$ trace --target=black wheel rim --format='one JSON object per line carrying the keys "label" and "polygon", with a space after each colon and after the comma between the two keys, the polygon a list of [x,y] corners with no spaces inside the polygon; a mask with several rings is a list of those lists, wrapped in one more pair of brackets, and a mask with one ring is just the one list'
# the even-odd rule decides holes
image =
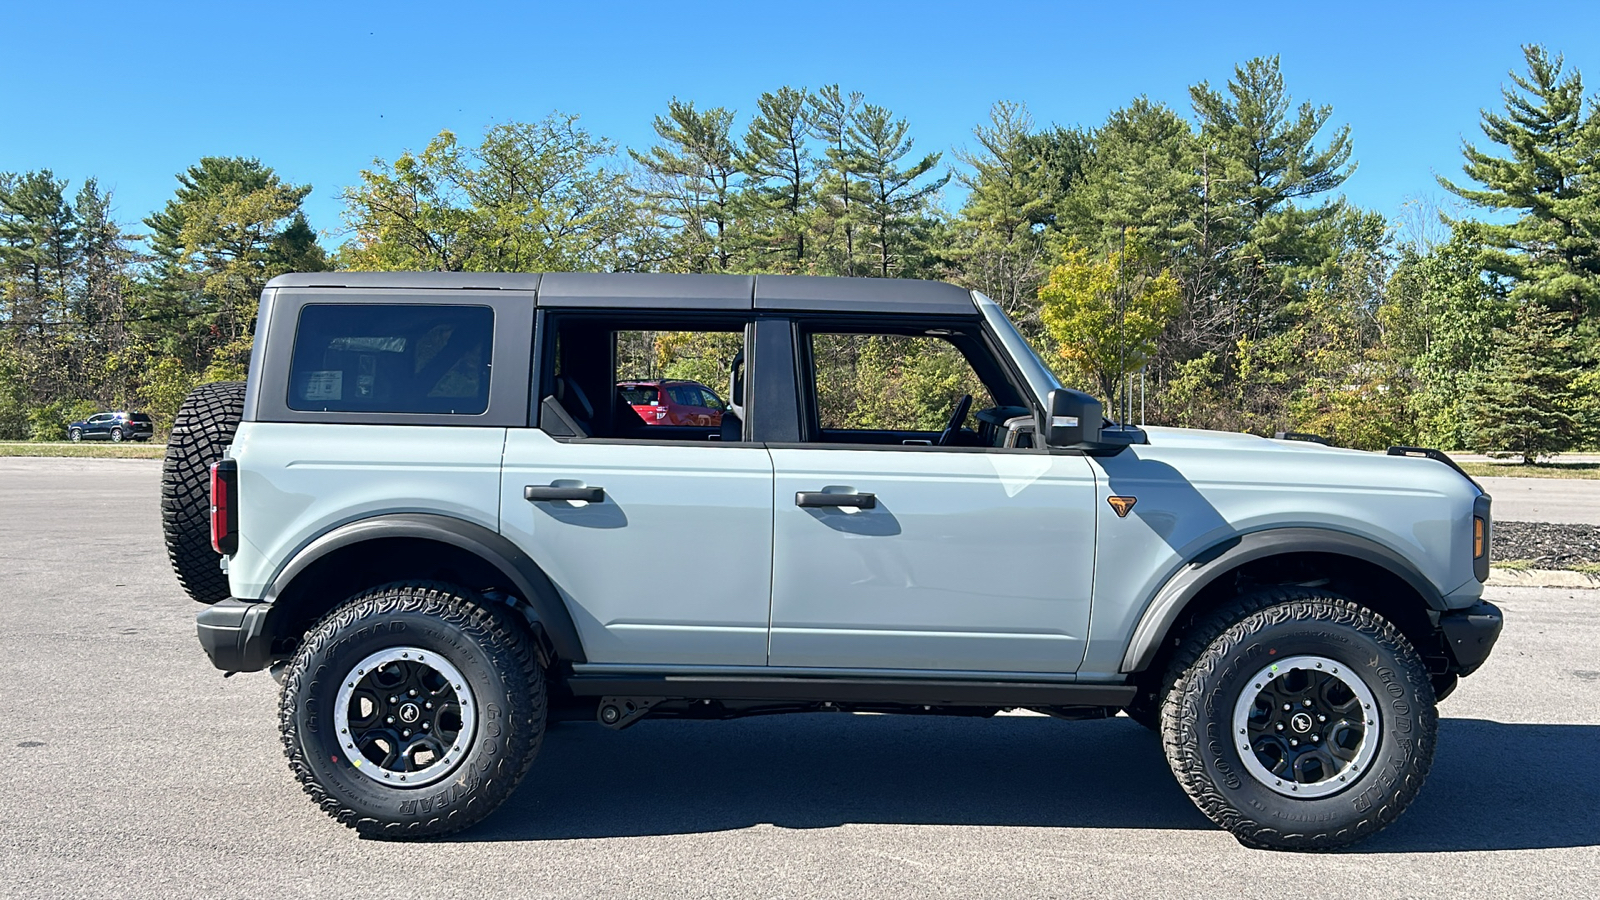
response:
{"label": "black wheel rim", "polygon": [[1247,683],[1235,707],[1232,730],[1247,771],[1259,782],[1282,795],[1304,798],[1324,797],[1342,791],[1371,766],[1380,737],[1374,697],[1361,679],[1345,665],[1321,656],[1290,657],[1265,667]]}
{"label": "black wheel rim", "polygon": [[465,756],[473,739],[476,712],[470,689],[462,673],[440,655],[414,647],[397,647],[371,654],[353,667],[341,684],[334,711],[339,740],[352,767],[374,781],[396,787],[419,787],[438,781],[454,770]]}

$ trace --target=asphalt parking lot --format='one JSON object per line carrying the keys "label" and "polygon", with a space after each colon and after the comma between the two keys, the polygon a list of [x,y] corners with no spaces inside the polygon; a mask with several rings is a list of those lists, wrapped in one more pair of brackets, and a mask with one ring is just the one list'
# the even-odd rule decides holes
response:
{"label": "asphalt parking lot", "polygon": [[1492,589],[1508,617],[1497,654],[1444,705],[1436,765],[1420,799],[1398,823],[1366,844],[1337,854],[1297,855],[1246,850],[1207,822],[1174,784],[1153,737],[1129,721],[1070,723],[1030,715],[974,720],[838,715],[793,716],[722,723],[647,722],[617,734],[586,723],[557,726],[521,790],[482,826],[448,841],[405,845],[363,840],[329,820],[302,796],[283,762],[276,731],[276,685],[262,673],[223,680],[193,639],[193,612],[166,565],[157,520],[158,462],[138,460],[0,459],[0,681],[6,697],[0,773],[0,897],[674,897],[1035,897],[1090,896],[1593,897],[1600,866],[1600,590]]}

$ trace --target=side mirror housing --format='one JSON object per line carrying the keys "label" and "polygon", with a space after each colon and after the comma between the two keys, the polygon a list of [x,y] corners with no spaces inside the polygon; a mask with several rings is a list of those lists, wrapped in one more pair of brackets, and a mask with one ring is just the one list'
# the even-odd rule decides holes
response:
{"label": "side mirror housing", "polygon": [[1101,442],[1101,426],[1103,419],[1103,408],[1101,403],[1091,395],[1080,391],[1064,388],[1051,391],[1046,398],[1046,419],[1040,431],[1047,446],[1055,448],[1097,449]]}

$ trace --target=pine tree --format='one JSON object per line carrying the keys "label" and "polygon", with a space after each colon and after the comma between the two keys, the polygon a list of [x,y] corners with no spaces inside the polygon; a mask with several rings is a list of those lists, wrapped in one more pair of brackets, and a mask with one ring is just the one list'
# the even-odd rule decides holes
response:
{"label": "pine tree", "polygon": [[962,279],[994,299],[1012,318],[1031,331],[1038,328],[1037,290],[1044,277],[1045,252],[1042,232],[1054,215],[1056,174],[1046,167],[1043,159],[1034,152],[1036,145],[1032,118],[1023,104],[1003,101],[992,106],[988,123],[973,128],[979,150],[957,152],[958,158],[972,170],[957,176],[970,191],[960,213],[961,245],[956,251],[962,270]]}
{"label": "pine tree", "polygon": [[1523,303],[1510,327],[1496,332],[1493,358],[1473,396],[1473,430],[1477,449],[1497,457],[1521,457],[1523,464],[1531,464],[1540,456],[1569,451],[1585,438],[1584,401],[1577,384],[1584,370],[1573,361],[1573,336],[1570,316],[1535,303]]}
{"label": "pine tree", "polygon": [[774,92],[763,93],[757,102],[758,111],[747,132],[739,162],[750,180],[746,194],[758,228],[766,233],[767,252],[778,258],[757,262],[762,267],[774,266],[793,272],[804,272],[807,264],[807,221],[815,191],[815,165],[808,140],[810,130],[805,118],[809,92],[785,86]]}
{"label": "pine tree", "polygon": [[728,271],[734,254],[735,201],[741,176],[736,149],[730,135],[734,113],[719,106],[699,112],[693,103],[672,99],[665,116],[656,116],[653,125],[660,142],[644,153],[629,150],[630,157],[645,171],[644,183],[635,191],[647,215],[673,232],[675,239],[669,244],[669,269],[688,272]]}
{"label": "pine tree", "polygon": [[1590,102],[1586,110],[1583,83],[1579,72],[1563,75],[1563,57],[1550,55],[1542,46],[1524,46],[1528,75],[1510,74],[1514,87],[1502,89],[1506,114],[1483,112],[1482,128],[1488,140],[1506,149],[1507,156],[1494,156],[1464,141],[1464,173],[1483,188],[1464,187],[1441,177],[1442,186],[1480,208],[1521,212],[1516,222],[1475,226],[1490,250],[1490,270],[1514,279],[1513,299],[1540,303],[1578,315],[1600,315],[1600,104]]}
{"label": "pine tree", "polygon": [[1188,123],[1170,108],[1140,96],[1126,107],[1113,112],[1097,133],[1093,159],[1085,168],[1082,181],[1071,193],[1068,205],[1070,223],[1061,223],[1081,240],[1104,246],[1115,246],[1125,228],[1137,228],[1148,246],[1164,254],[1174,254],[1193,238],[1198,188],[1196,141]]}
{"label": "pine tree", "polygon": [[1328,227],[1344,208],[1338,201],[1307,206],[1306,201],[1339,187],[1355,170],[1348,125],[1336,129],[1319,149],[1316,138],[1331,118],[1331,107],[1301,103],[1296,109],[1286,89],[1277,56],[1252,59],[1237,67],[1224,95],[1205,82],[1190,88],[1192,104],[1200,123],[1201,207],[1199,261],[1221,260],[1205,280],[1196,280],[1190,292],[1222,307],[1207,313],[1226,322],[1214,327],[1229,345],[1244,337],[1258,338],[1280,332],[1292,324],[1291,308],[1313,269],[1331,263],[1337,252],[1338,229]]}
{"label": "pine tree", "polygon": [[165,206],[144,221],[151,231],[148,241],[154,256],[153,279],[140,298],[144,332],[162,353],[179,358],[189,370],[199,372],[214,362],[225,362],[227,374],[239,375],[248,356],[259,294],[267,280],[293,266],[315,266],[322,257],[301,214],[301,204],[312,188],[289,184],[256,158],[206,157],[177,176],[179,188]]}
{"label": "pine tree", "polygon": [[831,259],[828,268],[831,274],[852,276],[857,274],[858,242],[862,204],[867,198],[867,185],[861,176],[865,167],[864,149],[852,136],[865,98],[858,92],[845,93],[835,84],[822,87],[808,99],[806,118],[812,132],[823,146],[823,159],[820,164],[817,191],[821,216],[819,225],[830,240],[823,250]]}
{"label": "pine tree", "polygon": [[902,269],[902,256],[916,251],[910,247],[918,222],[925,217],[930,200],[951,178],[950,174],[917,184],[939,164],[942,154],[936,152],[925,155],[902,168],[899,162],[913,152],[914,140],[907,136],[909,127],[905,119],[894,119],[888,109],[869,104],[862,109],[850,131],[850,138],[859,149],[858,156],[866,191],[863,216],[868,224],[876,257],[873,274],[887,278]]}

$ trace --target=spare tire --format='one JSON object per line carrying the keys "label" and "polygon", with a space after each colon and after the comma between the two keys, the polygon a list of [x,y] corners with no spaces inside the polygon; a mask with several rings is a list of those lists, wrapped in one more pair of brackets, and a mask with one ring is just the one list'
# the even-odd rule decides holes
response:
{"label": "spare tire", "polygon": [[209,605],[230,597],[228,581],[219,564],[220,556],[211,546],[210,526],[209,465],[221,458],[233,439],[242,416],[246,384],[242,382],[215,382],[199,385],[187,397],[175,417],[168,442],[163,468],[161,504],[162,523],[168,555],[181,586],[196,601]]}

